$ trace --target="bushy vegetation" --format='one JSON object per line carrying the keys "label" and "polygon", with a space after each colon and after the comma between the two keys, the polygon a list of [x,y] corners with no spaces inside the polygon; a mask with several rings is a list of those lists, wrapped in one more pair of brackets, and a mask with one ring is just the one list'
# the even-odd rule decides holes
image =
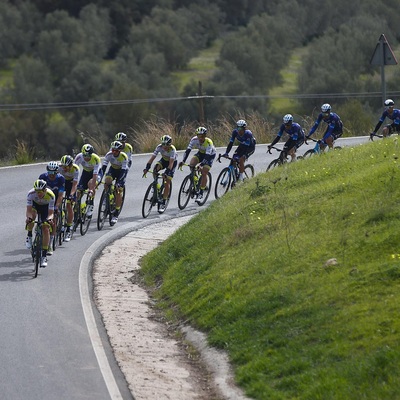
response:
{"label": "bushy vegetation", "polygon": [[[218,120],[237,113],[244,114],[257,113],[271,123],[277,123],[281,111],[307,115],[323,101],[334,101],[336,110],[344,106],[358,93],[356,102],[363,115],[378,114],[382,99],[369,94],[380,90],[379,68],[369,66],[369,61],[378,38],[383,31],[394,48],[400,39],[400,28],[392,9],[384,0],[355,0],[350,4],[342,0],[319,2],[315,0],[283,2],[276,0],[239,0],[234,2],[226,0],[155,0],[115,1],[94,0],[76,1],[55,1],[5,0],[0,3],[0,21],[3,28],[0,34],[0,65],[2,76],[0,83],[0,136],[3,142],[0,158],[12,157],[12,150],[18,141],[33,151],[33,158],[57,157],[81,146],[83,136],[93,136],[108,143],[117,131],[143,132],[147,122],[154,116],[181,130],[187,124],[200,123],[216,125]],[[301,97],[290,104],[290,109],[275,111],[270,107],[269,93],[281,85],[285,78],[282,71],[293,61],[292,54],[303,54],[292,81],[294,88],[290,92]],[[217,46],[212,73],[201,70],[197,74],[190,65],[191,60]],[[397,91],[400,74],[396,69],[387,74],[388,90]],[[199,111],[200,106],[196,93],[211,96],[204,100],[204,116]],[[199,93],[199,80],[203,80],[203,92]],[[329,98],[331,91],[342,96]]]}
{"label": "bushy vegetation", "polygon": [[399,161],[400,149],[397,137],[352,148],[334,151],[260,174],[213,203],[142,260],[142,273],[148,285],[152,286],[154,297],[169,317],[184,320],[207,333],[210,344],[227,351],[235,370],[236,381],[254,399],[398,399],[400,358],[399,323],[396,312],[400,298],[399,284],[400,280],[400,178]]}

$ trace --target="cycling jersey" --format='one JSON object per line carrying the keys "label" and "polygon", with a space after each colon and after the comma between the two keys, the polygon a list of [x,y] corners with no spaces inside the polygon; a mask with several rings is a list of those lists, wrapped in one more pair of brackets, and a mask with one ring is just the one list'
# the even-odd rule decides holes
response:
{"label": "cycling jersey", "polygon": [[304,138],[304,131],[298,123],[293,122],[290,127],[285,126],[285,124],[282,124],[277,135],[280,139],[282,137],[283,133],[284,133],[288,134],[291,138],[292,139],[296,141],[299,139]]}
{"label": "cycling jersey", "polygon": [[68,170],[66,170],[65,166],[60,166],[59,169],[59,173],[63,176],[64,176],[66,182],[69,181],[76,181],[77,183],[79,176],[79,166],[75,164],[72,164],[72,167]]}
{"label": "cycling jersey", "polygon": [[47,188],[46,192],[42,198],[39,197],[35,189],[32,188],[28,193],[27,198],[27,206],[33,206],[37,205],[41,206],[45,206],[47,205],[49,210],[54,210],[55,202],[55,195],[51,189]]}
{"label": "cycling jersey", "polygon": [[201,158],[203,158],[207,160],[214,158],[216,154],[216,150],[211,139],[207,137],[205,139],[203,143],[201,143],[197,136],[194,136],[190,141],[183,158],[183,162],[185,162],[188,156],[192,149],[198,149],[200,154],[205,155]]}
{"label": "cycling jersey", "polygon": [[100,157],[96,154],[91,154],[91,157],[89,161],[85,160],[82,153],[79,153],[75,158],[74,162],[77,166],[82,165],[83,170],[89,172],[93,172],[93,174],[98,174],[100,168],[101,162]]}
{"label": "cycling jersey", "polygon": [[162,144],[159,144],[155,149],[153,153],[154,156],[157,156],[159,153],[165,161],[169,161],[171,158],[175,160],[177,159],[177,152],[175,146],[171,145],[169,146],[168,150],[164,148]]}
{"label": "cycling jersey", "polygon": [[[124,147],[121,151],[125,153],[128,157],[128,169],[129,169],[132,163],[132,159],[133,149],[132,145],[128,143],[126,143],[125,142]],[[111,152],[111,149],[110,150]]]}
{"label": "cycling jersey", "polygon": [[256,145],[256,141],[252,133],[249,129],[245,129],[244,134],[240,135],[238,130],[236,127],[232,132],[230,140],[226,150],[226,154],[228,154],[232,148],[236,139],[239,143],[239,146],[236,152],[238,155],[238,151],[241,155],[246,155],[247,157],[253,153]]}
{"label": "cycling jersey", "polygon": [[308,136],[310,136],[315,132],[319,125],[321,121],[323,121],[328,124],[328,126],[324,134],[324,139],[328,137],[330,135],[336,135],[336,137],[340,136],[342,134],[343,128],[343,124],[339,116],[335,113],[331,112],[328,117],[326,116],[322,113],[319,114],[317,119],[314,124],[309,133]]}
{"label": "cycling jersey", "polygon": [[39,179],[41,179],[47,182],[47,186],[52,190],[56,197],[59,193],[63,193],[65,190],[65,178],[59,173],[56,174],[55,179],[51,179],[47,171],[46,173],[42,173],[39,177]]}
{"label": "cycling jersey", "polygon": [[387,118],[393,121],[393,126],[394,124],[397,129],[400,124],[400,110],[398,109],[393,109],[392,113],[388,113],[390,112],[387,108],[382,114],[382,115],[377,124],[374,130],[374,133],[378,133],[377,132],[385,120]]}

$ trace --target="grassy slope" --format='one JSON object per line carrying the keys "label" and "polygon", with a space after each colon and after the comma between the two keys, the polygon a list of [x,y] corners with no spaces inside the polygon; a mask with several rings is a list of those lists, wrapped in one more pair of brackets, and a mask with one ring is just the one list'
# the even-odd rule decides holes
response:
{"label": "grassy slope", "polygon": [[[249,396],[259,399],[399,399],[400,375],[399,321],[397,313],[400,296],[400,174],[398,160],[400,150],[396,138],[334,152],[286,166],[258,176],[214,203],[143,260],[143,272],[149,284],[156,284],[160,287],[155,293],[170,315],[182,317],[207,333],[211,344],[227,351],[235,368],[237,382],[244,388]],[[325,266],[326,261],[335,257],[339,265]]]}

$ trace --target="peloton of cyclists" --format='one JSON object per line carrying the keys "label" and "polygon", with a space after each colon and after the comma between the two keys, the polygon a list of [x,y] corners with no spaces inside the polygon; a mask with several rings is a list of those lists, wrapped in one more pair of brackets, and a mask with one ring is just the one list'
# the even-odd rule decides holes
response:
{"label": "peloton of cyclists", "polygon": [[[55,200],[54,211],[55,215],[60,210],[65,190],[65,179],[59,172],[58,174],[59,166],[56,161],[50,161],[46,168],[47,172],[43,173],[39,176],[39,179],[43,180],[47,183],[47,187],[52,190],[55,196]],[[56,230],[56,218],[54,218],[51,223],[51,227],[50,240],[47,252],[47,255],[52,255],[53,251],[52,244]]]}
{"label": "peloton of cyclists", "polygon": [[276,137],[273,141],[268,147],[268,153],[274,145],[279,142],[283,134],[285,133],[290,136],[284,145],[283,150],[287,154],[291,156],[292,161],[296,161],[296,151],[304,142],[305,137],[303,128],[298,123],[294,122],[293,116],[290,114],[286,114],[283,118],[283,122],[280,127],[280,128]]}
{"label": "peloton of cyclists", "polygon": [[74,164],[73,156],[65,155],[61,157],[60,163],[59,172],[65,179],[66,209],[67,216],[66,217],[66,230],[64,240],[67,242],[71,240],[71,236],[72,234],[71,229],[73,222],[73,203],[75,199],[76,195],[77,186],[79,178],[79,173],[80,171],[78,165]]}
{"label": "peloton of cyclists", "polygon": [[[28,193],[27,197],[26,216],[27,231],[26,246],[29,250],[32,246],[32,232],[34,225],[34,221],[39,213],[41,221],[47,221],[51,224],[54,214],[55,196],[51,189],[48,188],[46,181],[39,179],[34,182],[33,187]],[[50,226],[47,222],[42,225],[43,233],[43,237],[42,254],[40,262],[40,267],[47,267],[47,255],[50,239]]]}
{"label": "peloton of cyclists", "polygon": [[112,227],[117,222],[121,207],[126,175],[128,171],[128,155],[122,151],[124,144],[118,141],[113,141],[111,144],[111,149],[104,157],[102,167],[99,174],[101,179],[105,174],[105,186],[106,191],[115,179],[116,190],[115,201],[116,208],[112,217],[110,224]]}
{"label": "peloton of cyclists", "polygon": [[247,124],[245,120],[241,119],[236,122],[236,128],[232,132],[230,140],[225,153],[222,157],[228,157],[229,153],[232,148],[234,144],[235,140],[239,142],[239,145],[234,153],[233,158],[239,160],[239,181],[243,181],[244,165],[245,161],[253,154],[255,150],[256,140],[251,131],[252,130],[247,129]]}
{"label": "peloton of cyclists", "polygon": [[172,143],[172,137],[168,135],[162,135],[160,144],[156,148],[148,161],[144,170],[143,171],[144,176],[150,169],[153,162],[159,153],[161,157],[156,163],[153,172],[153,176],[163,169],[165,169],[164,173],[166,178],[164,187],[162,204],[160,205],[160,209],[163,210],[165,209],[166,201],[170,194],[171,181],[172,181],[175,171],[177,163],[177,152],[175,147]]}
{"label": "peloton of cyclists", "polygon": [[382,130],[383,137],[389,136],[394,132],[400,132],[400,110],[394,108],[395,103],[392,99],[388,99],[384,101],[385,109],[382,114],[380,118],[371,135],[376,135],[379,129],[385,120],[387,118],[393,121],[392,123],[385,126]]}
{"label": "peloton of cyclists", "polygon": [[195,167],[199,162],[201,166],[201,172],[200,189],[197,195],[197,199],[201,199],[203,195],[205,189],[206,191],[208,174],[212,166],[214,160],[216,156],[216,150],[212,140],[207,136],[207,129],[204,127],[198,127],[195,132],[196,135],[192,137],[184,154],[182,162],[179,163],[180,170],[186,161],[192,149],[198,149],[198,152],[192,157],[189,165],[191,169]]}
{"label": "peloton of cyclists", "polygon": [[322,149],[327,145],[332,149],[335,140],[340,137],[343,133],[343,124],[339,116],[335,113],[331,111],[331,104],[326,103],[321,106],[321,112],[318,116],[314,124],[305,138],[305,142],[313,135],[322,121],[328,125],[322,139],[320,144]]}
{"label": "peloton of cyclists", "polygon": [[79,192],[88,189],[91,197],[87,204],[92,207],[88,207],[87,213],[87,217],[91,217],[93,212],[93,208],[96,186],[98,174],[101,166],[101,161],[99,156],[94,153],[94,149],[92,145],[88,144],[84,144],[82,148],[80,153],[76,155],[74,162],[78,166],[82,165],[82,173],[78,185],[78,195],[80,195]]}

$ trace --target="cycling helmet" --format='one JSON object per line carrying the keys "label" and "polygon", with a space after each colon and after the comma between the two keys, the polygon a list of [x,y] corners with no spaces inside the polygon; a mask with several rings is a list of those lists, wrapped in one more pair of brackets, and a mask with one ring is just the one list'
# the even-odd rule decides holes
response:
{"label": "cycling helmet", "polygon": [[331,111],[331,107],[330,104],[326,103],[321,106],[321,111],[324,113],[330,112]]}
{"label": "cycling helmet", "polygon": [[116,150],[121,151],[124,147],[124,145],[119,141],[113,141],[111,144],[111,150]]}
{"label": "cycling helmet", "polygon": [[125,142],[127,139],[127,135],[125,133],[121,132],[120,132],[115,135],[115,139],[116,141]]}
{"label": "cycling helmet", "polygon": [[53,172],[57,172],[59,168],[59,167],[58,163],[55,161],[50,161],[47,165],[46,169],[48,170],[46,171]]}
{"label": "cycling helmet", "polygon": [[44,190],[47,188],[47,184],[45,180],[39,179],[35,181],[33,186],[35,190],[35,191]]}
{"label": "cycling helmet", "polygon": [[165,146],[170,145],[171,145],[172,141],[172,140],[171,136],[167,135],[163,135],[161,138],[161,144]]}
{"label": "cycling helmet", "polygon": [[198,127],[196,130],[196,135],[206,135],[207,133],[207,129],[204,127]]}
{"label": "cycling helmet", "polygon": [[61,158],[60,163],[61,165],[65,166],[69,166],[73,164],[73,160],[72,156],[68,155],[65,155]]}
{"label": "cycling helmet", "polygon": [[238,128],[246,128],[247,125],[245,120],[241,119],[237,121],[236,124]]}
{"label": "cycling helmet", "polygon": [[84,144],[82,147],[81,151],[84,156],[90,156],[94,151],[94,149],[92,145],[88,144]]}
{"label": "cycling helmet", "polygon": [[293,122],[293,116],[290,114],[286,114],[283,118],[284,125],[285,124],[287,124]]}
{"label": "cycling helmet", "polygon": [[386,101],[385,99],[384,105],[387,107],[394,106],[395,103],[394,102],[392,99],[387,99]]}

